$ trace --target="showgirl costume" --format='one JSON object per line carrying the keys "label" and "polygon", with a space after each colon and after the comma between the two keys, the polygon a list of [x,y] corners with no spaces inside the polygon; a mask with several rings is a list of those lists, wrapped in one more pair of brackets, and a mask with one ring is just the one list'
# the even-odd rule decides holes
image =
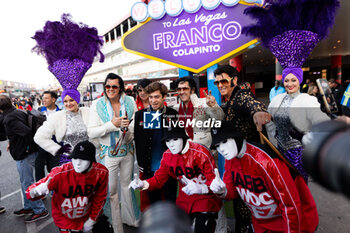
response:
{"label": "showgirl costume", "polygon": [[[284,69],[282,75],[283,81],[289,73],[293,73],[301,85],[303,78],[303,72],[301,68],[308,56],[320,40],[326,37],[329,28],[333,25],[336,11],[339,6],[339,0],[325,0],[321,1],[317,0],[266,0],[264,7],[250,7],[244,12],[257,20],[257,24],[243,28],[243,33],[261,38],[262,43],[274,54]],[[313,123],[329,119],[325,114],[320,111],[316,98],[298,92],[291,94],[282,94],[274,98],[271,103],[268,110],[272,115],[276,128],[273,127],[273,123],[266,125],[267,129],[277,140],[277,146],[304,177],[307,181],[307,173],[303,170],[301,161],[302,151],[301,138],[302,134],[308,131]]]}
{"label": "showgirl costume", "polygon": [[[100,62],[103,62],[104,57],[100,49],[104,41],[98,35],[97,28],[91,28],[81,23],[78,24],[73,22],[69,14],[63,14],[61,18],[61,22],[53,21],[55,22],[47,21],[42,31],[37,31],[33,37],[38,44],[32,49],[39,54],[44,56],[49,64],[48,68],[55,76],[63,88],[62,97],[62,101],[67,94],[79,104],[80,100],[80,94],[77,88],[85,74],[91,66],[96,55],[100,53]],[[44,149],[54,155],[60,154],[60,164],[68,162],[69,149],[62,150],[61,145],[70,145],[72,149],[77,143],[88,139],[87,128],[89,112],[88,108],[81,107],[77,112],[72,112],[67,110],[58,112],[51,116],[38,131],[35,137],[35,142]],[[55,136],[60,145],[56,143],[52,140],[52,136]],[[57,153],[61,148],[62,153]]]}

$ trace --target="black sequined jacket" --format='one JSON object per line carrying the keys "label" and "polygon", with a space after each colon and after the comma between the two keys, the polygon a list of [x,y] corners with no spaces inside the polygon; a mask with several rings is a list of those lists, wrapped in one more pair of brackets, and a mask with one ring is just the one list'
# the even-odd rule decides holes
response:
{"label": "black sequined jacket", "polygon": [[241,89],[236,85],[232,93],[229,101],[222,105],[223,110],[225,114],[225,120],[233,123],[235,127],[239,129],[246,139],[253,141],[259,142],[259,135],[256,129],[256,126],[253,121],[253,115],[257,112],[262,111],[267,112],[266,106],[261,102],[257,100],[253,93],[249,90],[245,89]]}

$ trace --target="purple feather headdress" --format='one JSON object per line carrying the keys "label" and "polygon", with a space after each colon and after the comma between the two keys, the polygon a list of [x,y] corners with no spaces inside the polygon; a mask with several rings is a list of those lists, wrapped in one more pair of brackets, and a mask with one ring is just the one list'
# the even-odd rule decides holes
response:
{"label": "purple feather headdress", "polygon": [[42,31],[37,31],[32,38],[36,40],[37,44],[32,50],[45,57],[49,66],[48,68],[58,80],[64,90],[62,94],[62,99],[67,94],[79,103],[80,95],[78,91],[76,90],[85,74],[92,64],[96,55],[100,54],[100,62],[104,62],[104,56],[100,50],[100,48],[103,44],[103,39],[98,36],[97,28],[91,28],[86,25],[81,23],[77,24],[72,21],[70,14],[64,14],[60,17],[62,22],[54,21],[55,22],[47,21]]}
{"label": "purple feather headdress", "polygon": [[281,64],[284,69],[283,74],[283,79],[290,73],[295,74],[301,83],[302,81],[302,74],[301,67],[318,42],[327,36],[330,28],[334,23],[336,11],[339,7],[339,0],[266,0],[263,7],[253,6],[246,9],[245,14],[249,15],[258,21],[255,25],[248,26],[243,28],[243,34],[259,37],[264,45],[269,48]]}

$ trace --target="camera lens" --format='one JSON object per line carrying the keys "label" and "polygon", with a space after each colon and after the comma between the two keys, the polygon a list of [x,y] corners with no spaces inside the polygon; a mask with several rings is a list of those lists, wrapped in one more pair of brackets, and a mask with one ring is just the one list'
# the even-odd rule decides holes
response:
{"label": "camera lens", "polygon": [[311,130],[311,135],[308,135],[309,138],[308,143],[304,144],[305,148],[303,155],[303,164],[305,169],[313,178],[316,181],[330,190],[341,192],[349,196],[350,196],[350,132],[348,127],[344,122],[336,121],[327,121],[313,126]]}
{"label": "camera lens", "polygon": [[168,202],[157,202],[150,207],[144,214],[142,218],[139,233],[165,233],[163,232],[172,233],[192,233],[191,222],[187,214],[183,210],[178,208],[177,206],[172,203]]}
{"label": "camera lens", "polygon": [[327,183],[335,190],[343,193],[350,196],[350,159],[349,155],[350,151],[350,132],[338,132],[325,144],[323,149],[320,154],[320,168],[323,175],[322,179]]}

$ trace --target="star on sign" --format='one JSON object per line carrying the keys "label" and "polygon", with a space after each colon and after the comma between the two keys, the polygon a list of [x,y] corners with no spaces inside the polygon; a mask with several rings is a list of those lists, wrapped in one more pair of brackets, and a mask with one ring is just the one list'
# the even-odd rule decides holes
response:
{"label": "star on sign", "polygon": [[152,113],[153,117],[151,121],[152,122],[160,116],[161,116],[161,112],[160,114],[158,109],[156,112],[157,113]]}

